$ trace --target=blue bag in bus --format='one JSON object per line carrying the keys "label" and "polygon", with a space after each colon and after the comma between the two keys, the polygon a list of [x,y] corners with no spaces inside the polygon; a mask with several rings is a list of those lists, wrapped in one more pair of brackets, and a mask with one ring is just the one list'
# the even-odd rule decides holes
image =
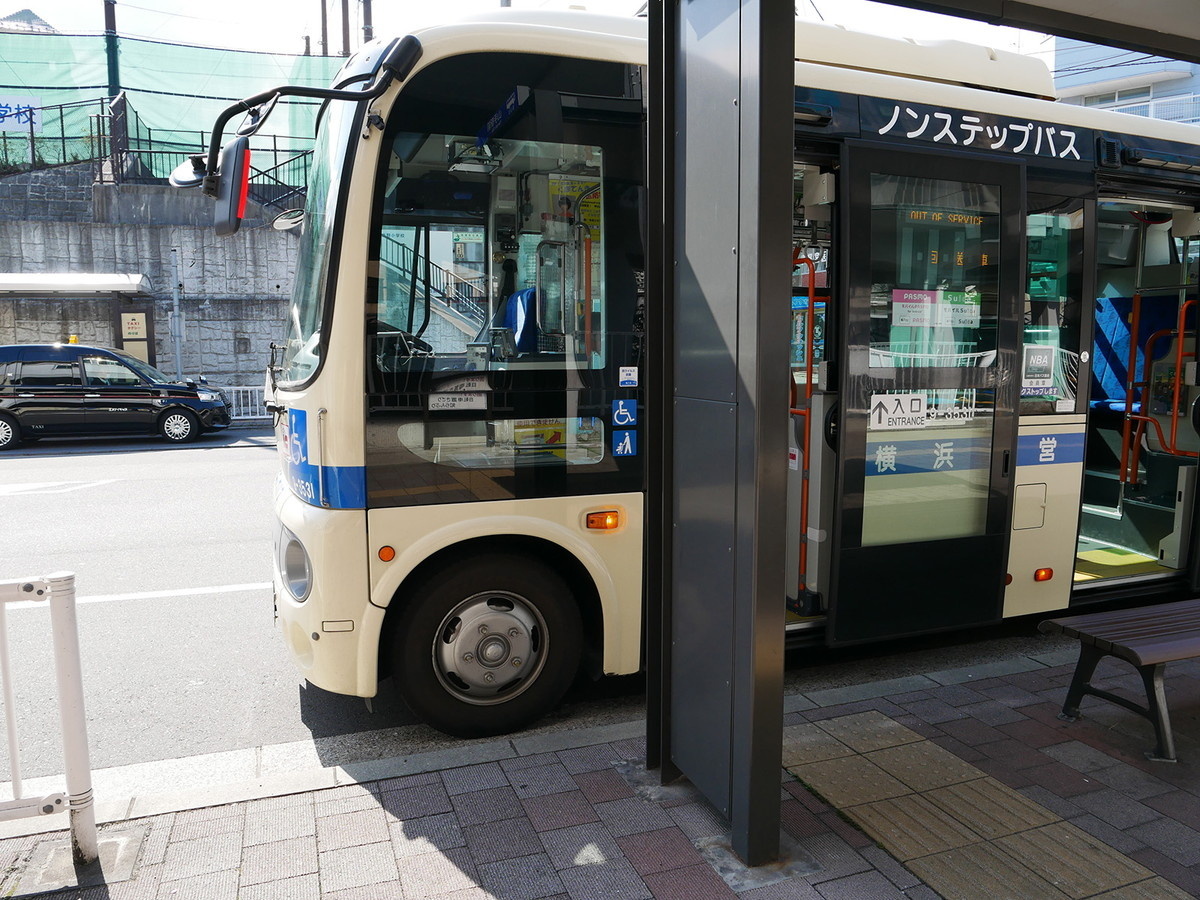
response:
{"label": "blue bag in bus", "polygon": [[538,335],[536,294],[536,288],[526,288],[511,295],[507,300],[502,327],[509,329],[513,333],[515,348],[518,353],[529,353],[536,352],[538,347],[537,339]]}

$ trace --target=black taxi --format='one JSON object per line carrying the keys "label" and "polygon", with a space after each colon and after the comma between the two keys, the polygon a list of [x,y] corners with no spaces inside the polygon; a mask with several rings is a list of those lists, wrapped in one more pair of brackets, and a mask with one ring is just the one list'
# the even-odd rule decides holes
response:
{"label": "black taxi", "polygon": [[100,434],[160,435],[169,442],[188,442],[202,433],[227,428],[231,420],[227,397],[218,389],[193,382],[173,382],[170,377],[141,360],[117,349],[68,343],[32,344],[0,345],[0,450],[10,448],[22,440],[35,440],[43,437]]}

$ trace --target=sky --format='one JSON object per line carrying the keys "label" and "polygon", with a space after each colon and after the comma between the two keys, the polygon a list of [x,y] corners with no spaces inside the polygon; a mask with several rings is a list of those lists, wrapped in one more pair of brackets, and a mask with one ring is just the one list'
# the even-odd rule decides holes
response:
{"label": "sky", "polygon": [[[188,5],[175,0],[118,0],[116,5],[117,31],[127,36],[238,49],[293,53],[304,53],[304,36],[309,34],[314,54],[318,52],[322,0],[209,0]],[[866,0],[805,0],[796,4],[798,16],[806,20],[823,21],[891,36],[941,39],[954,38],[1038,55],[1048,62],[1051,43],[1041,35],[904,9]],[[499,7],[499,0],[374,0],[372,5],[375,34],[379,37],[405,33],[414,27]],[[104,0],[0,0],[0,17],[29,8],[60,31],[68,33],[99,33],[104,29]],[[642,5],[641,0],[512,0],[513,7],[581,6],[596,12],[631,15]],[[326,0],[330,51],[338,54],[342,48],[341,0]],[[349,0],[352,27],[351,51],[362,43],[361,0]]]}

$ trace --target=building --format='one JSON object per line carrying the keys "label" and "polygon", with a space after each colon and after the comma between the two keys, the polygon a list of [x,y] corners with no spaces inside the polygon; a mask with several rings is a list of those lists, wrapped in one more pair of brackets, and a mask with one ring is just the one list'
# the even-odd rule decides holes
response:
{"label": "building", "polygon": [[1200,123],[1200,65],[1063,38],[1055,38],[1055,84],[1061,101],[1068,103],[1112,109],[1131,114],[1190,123]]}

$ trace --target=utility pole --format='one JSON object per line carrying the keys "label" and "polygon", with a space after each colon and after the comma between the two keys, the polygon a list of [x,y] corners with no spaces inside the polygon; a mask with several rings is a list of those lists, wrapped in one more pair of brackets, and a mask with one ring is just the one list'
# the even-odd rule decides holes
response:
{"label": "utility pole", "polygon": [[342,56],[347,57],[350,55],[350,33],[349,10],[349,0],[342,0],[342,27],[343,47]]}
{"label": "utility pole", "polygon": [[171,248],[172,286],[172,313],[170,325],[175,367],[175,376],[178,381],[183,381],[182,360],[183,325],[181,316],[179,291],[180,281],[177,248]]}
{"label": "utility pole", "polygon": [[104,0],[105,43],[107,63],[108,87],[108,94],[110,98],[117,96],[120,92],[118,37],[116,27],[116,0]]}
{"label": "utility pole", "polygon": [[327,4],[328,0],[320,0],[321,12],[321,29],[320,48],[322,56],[328,56],[328,27]]}
{"label": "utility pole", "polygon": [[372,18],[372,0],[363,0],[363,35],[364,43],[369,43],[374,37]]}

